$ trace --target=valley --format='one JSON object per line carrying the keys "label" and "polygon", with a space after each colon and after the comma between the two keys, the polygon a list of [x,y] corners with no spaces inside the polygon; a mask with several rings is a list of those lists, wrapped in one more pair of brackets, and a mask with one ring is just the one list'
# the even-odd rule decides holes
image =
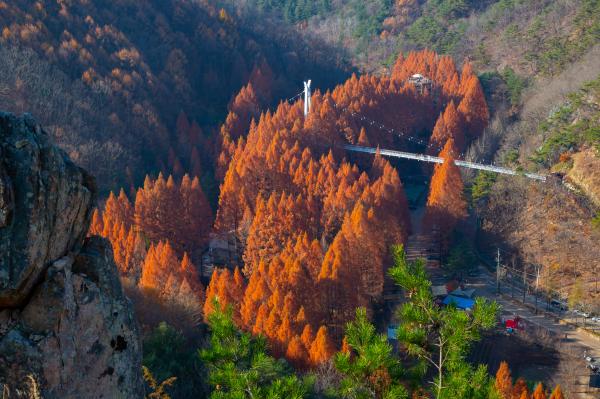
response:
{"label": "valley", "polygon": [[199,398],[596,399],[600,392],[600,1],[596,0],[244,0],[0,0],[0,393],[3,398]]}

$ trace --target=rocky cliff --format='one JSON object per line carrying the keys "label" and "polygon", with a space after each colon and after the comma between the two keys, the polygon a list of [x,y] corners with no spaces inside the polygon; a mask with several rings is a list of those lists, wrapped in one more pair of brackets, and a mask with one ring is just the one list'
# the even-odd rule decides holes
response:
{"label": "rocky cliff", "polygon": [[143,381],[141,375],[141,349],[131,305],[123,293],[109,243],[99,238],[85,238],[96,191],[93,178],[70,161],[66,154],[53,145],[43,130],[28,116],[19,118],[0,112],[0,391],[5,397],[84,398],[143,398]]}

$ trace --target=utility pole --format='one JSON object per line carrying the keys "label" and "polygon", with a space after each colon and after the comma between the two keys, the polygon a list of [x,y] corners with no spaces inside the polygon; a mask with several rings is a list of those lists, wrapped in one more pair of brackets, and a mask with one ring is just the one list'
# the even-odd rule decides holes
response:
{"label": "utility pole", "polygon": [[510,269],[508,274],[510,282],[511,290],[511,299],[514,299],[514,291],[515,287],[514,274],[514,270]]}
{"label": "utility pole", "polygon": [[525,262],[523,265],[523,304],[525,304],[526,299],[526,295],[528,286],[528,282],[526,273],[527,269],[527,265]]}
{"label": "utility pole", "polygon": [[496,259],[497,263],[496,274],[496,282],[497,294],[500,294],[500,250],[498,246],[497,251],[497,255]]}
{"label": "utility pole", "polygon": [[539,289],[540,269],[540,265],[538,264],[535,265],[536,271],[535,290],[534,294],[535,298],[535,312],[537,315],[538,311],[538,297]]}
{"label": "utility pole", "polygon": [[310,79],[306,82],[304,82],[304,114],[305,118],[307,117],[310,111],[311,107],[311,81]]}

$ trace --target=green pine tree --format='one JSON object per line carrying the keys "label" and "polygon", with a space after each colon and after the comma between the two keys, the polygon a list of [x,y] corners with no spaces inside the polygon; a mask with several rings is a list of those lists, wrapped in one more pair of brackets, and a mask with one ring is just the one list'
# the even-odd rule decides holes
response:
{"label": "green pine tree", "polygon": [[392,348],[387,341],[386,336],[377,334],[374,326],[368,320],[365,308],[357,308],[356,313],[356,319],[346,325],[345,340],[350,350],[346,352],[340,352],[335,356],[334,363],[336,368],[343,376],[340,386],[339,396],[346,398],[394,398],[399,399],[408,398],[408,391],[399,383],[402,371],[398,358],[393,355]]}
{"label": "green pine tree", "polygon": [[406,348],[408,354],[416,358],[418,363],[413,369],[413,375],[423,377],[429,368],[433,368],[436,377],[432,385],[433,393],[437,399],[448,398],[480,398],[493,397],[494,392],[490,387],[490,383],[484,368],[474,370],[465,360],[472,343],[479,339],[480,331],[493,327],[496,322],[496,317],[499,307],[496,302],[490,302],[482,298],[477,298],[472,312],[462,311],[453,306],[441,308],[436,305],[430,288],[431,284],[425,271],[425,261],[421,259],[411,262],[406,261],[403,246],[393,246],[394,266],[389,273],[398,285],[402,287],[407,297],[408,301],[399,308],[398,317],[401,321],[397,335],[398,339]]}
{"label": "green pine tree", "polygon": [[261,337],[252,337],[251,334],[240,331],[235,325],[232,318],[232,311],[229,306],[224,312],[215,299],[215,311],[209,316],[208,323],[211,329],[210,346],[206,349],[200,351],[200,357],[207,365],[209,372],[209,382],[214,389],[210,398],[226,399],[257,398],[283,398],[298,399],[307,397],[311,389],[312,383],[310,379],[301,380],[294,373],[285,360],[281,359],[277,360],[267,354],[267,348],[266,341]]}

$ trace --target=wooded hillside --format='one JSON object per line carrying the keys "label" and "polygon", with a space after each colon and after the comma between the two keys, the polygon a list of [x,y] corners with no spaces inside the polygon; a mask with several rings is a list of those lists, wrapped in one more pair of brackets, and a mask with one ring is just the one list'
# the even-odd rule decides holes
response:
{"label": "wooded hillside", "polygon": [[[104,194],[121,186],[130,188],[141,184],[146,173],[172,173],[175,163],[186,172],[191,172],[198,154],[203,167],[203,184],[212,190],[212,163],[216,142],[214,132],[225,116],[227,105],[235,93],[250,80],[259,89],[266,89],[258,94],[265,107],[282,97],[294,95],[303,76],[310,76],[326,88],[344,77],[344,67],[334,51],[312,42],[310,52],[302,39],[292,38],[285,27],[272,27],[269,23],[253,24],[242,16],[231,15],[213,2],[169,0],[69,2],[18,0],[0,2],[0,104],[2,109],[18,113],[29,112],[47,127],[55,140],[79,164],[95,175]],[[175,121],[183,111],[194,129],[192,137],[183,136]]]}

